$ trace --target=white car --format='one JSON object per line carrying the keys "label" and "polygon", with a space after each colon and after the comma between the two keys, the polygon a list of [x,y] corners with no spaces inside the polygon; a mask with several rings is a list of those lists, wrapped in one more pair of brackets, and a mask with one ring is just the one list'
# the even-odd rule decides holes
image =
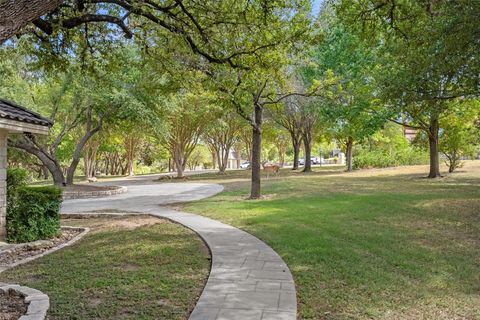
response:
{"label": "white car", "polygon": [[246,161],[248,162],[245,162],[240,165],[240,169],[249,169],[251,166],[250,162]]}
{"label": "white car", "polygon": [[[311,163],[312,165],[317,164],[319,164],[319,162],[317,162],[317,158],[313,157],[311,157]],[[305,164],[305,159],[299,159],[298,163],[300,167],[301,166],[304,166]]]}

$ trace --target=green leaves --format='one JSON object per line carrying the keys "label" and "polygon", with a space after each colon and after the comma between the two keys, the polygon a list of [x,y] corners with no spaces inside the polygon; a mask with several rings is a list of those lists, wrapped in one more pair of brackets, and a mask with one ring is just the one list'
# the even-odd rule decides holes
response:
{"label": "green leaves", "polygon": [[441,122],[440,144],[439,145],[440,151],[446,156],[446,162],[451,173],[462,165],[460,160],[465,157],[471,158],[475,158],[478,151],[480,151],[480,128],[477,124],[480,119],[480,103],[476,101],[472,103],[455,102],[457,111],[444,118]]}
{"label": "green leaves", "polygon": [[361,39],[346,28],[337,18],[328,15],[327,11],[320,16],[328,21],[323,26],[324,41],[318,44],[311,52],[311,59],[315,62],[304,68],[303,73],[308,81],[312,82],[312,87],[321,87],[320,97],[314,104],[329,128],[330,133],[340,140],[350,137],[356,140],[361,140],[372,134],[384,124],[385,118],[378,113],[372,112],[377,102],[374,95],[375,83],[370,75],[376,64],[376,50],[369,48]]}

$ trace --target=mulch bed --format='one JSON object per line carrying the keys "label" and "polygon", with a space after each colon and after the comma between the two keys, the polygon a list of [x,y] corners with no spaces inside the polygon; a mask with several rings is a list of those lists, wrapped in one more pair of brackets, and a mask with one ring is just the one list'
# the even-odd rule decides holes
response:
{"label": "mulch bed", "polygon": [[23,297],[13,293],[0,293],[0,320],[16,320],[27,312],[27,306],[24,301]]}
{"label": "mulch bed", "polygon": [[46,251],[63,243],[67,242],[79,234],[83,230],[79,229],[62,229],[62,233],[57,237],[47,240],[42,240],[20,245],[4,251],[0,251],[0,266],[5,266],[17,262],[26,258],[40,254]]}

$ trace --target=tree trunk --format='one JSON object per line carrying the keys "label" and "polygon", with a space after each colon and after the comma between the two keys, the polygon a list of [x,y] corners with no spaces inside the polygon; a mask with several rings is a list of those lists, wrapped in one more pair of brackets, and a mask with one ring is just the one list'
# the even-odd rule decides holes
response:
{"label": "tree trunk", "polygon": [[428,178],[434,178],[441,177],[439,166],[439,156],[438,143],[439,137],[438,139],[439,127],[439,120],[437,115],[433,114],[430,118],[430,126],[428,132],[429,141],[430,163],[430,170]]}
{"label": "tree trunk", "polygon": [[69,185],[73,185],[74,175],[77,167],[81,157],[82,151],[84,148],[86,144],[93,135],[100,130],[102,126],[101,121],[100,123],[97,127],[92,130],[91,131],[88,124],[87,127],[87,131],[77,144],[74,152],[72,161],[70,165],[67,170],[66,184]]}
{"label": "tree trunk", "polygon": [[221,173],[225,172],[225,169],[223,165],[224,161],[223,160],[223,153],[222,155],[220,151],[221,147],[217,145],[215,147],[215,157],[217,162],[218,170],[219,168],[219,173]]}
{"label": "tree trunk", "polygon": [[133,176],[135,175],[134,172],[134,164],[133,159],[129,159],[128,164],[128,174],[129,176]]}
{"label": "tree trunk", "polygon": [[17,34],[29,23],[34,20],[52,11],[65,1],[62,0],[4,0],[0,2],[0,44]]}
{"label": "tree trunk", "polygon": [[348,137],[346,145],[346,163],[347,167],[346,171],[351,172],[353,171],[352,157],[353,153],[353,139],[352,137]]}
{"label": "tree trunk", "polygon": [[110,162],[109,161],[108,157],[106,157],[104,161],[105,161],[104,171],[106,175],[109,175],[110,174],[109,167]]}
{"label": "tree trunk", "polygon": [[88,134],[85,134],[77,145],[74,152],[71,164],[70,165],[67,170],[66,184],[68,185],[72,185],[74,180],[74,175],[77,167],[80,160],[82,151],[89,138],[94,134],[90,132],[86,133]]}
{"label": "tree trunk", "polygon": [[222,145],[224,146],[219,146],[220,151],[221,150],[218,155],[218,160],[219,172],[221,173],[225,173],[228,163],[228,157],[230,152],[231,146],[229,145]]}
{"label": "tree trunk", "polygon": [[34,145],[29,139],[30,138],[25,138],[24,142],[20,142],[8,143],[13,147],[23,150],[37,157],[48,170],[52,175],[53,180],[54,184],[60,186],[65,185],[65,177],[63,173],[62,169],[58,161],[55,156],[48,153],[44,148],[40,148]]}
{"label": "tree trunk", "polygon": [[217,155],[215,150],[213,150],[211,151],[212,163],[212,169],[216,169],[217,165]]}
{"label": "tree trunk", "polygon": [[126,157],[128,174],[130,176],[134,176],[134,161],[136,150],[136,146],[138,142],[136,138],[136,137],[131,134],[131,135],[126,137],[125,140]]}
{"label": "tree trunk", "polygon": [[283,167],[285,162],[285,150],[281,148],[278,149],[278,154],[280,167]]}
{"label": "tree trunk", "polygon": [[77,167],[80,160],[80,157],[75,157],[75,155],[70,165],[67,170],[67,176],[66,185],[73,185],[74,179],[74,175]]}
{"label": "tree trunk", "polygon": [[181,165],[176,165],[177,177],[178,178],[183,178],[184,176],[184,170]]}
{"label": "tree trunk", "polygon": [[305,150],[305,162],[303,172],[308,173],[312,172],[311,165],[311,136],[308,134],[304,134],[303,137],[304,146]]}
{"label": "tree trunk", "polygon": [[83,160],[84,158],[84,172],[86,179],[91,178],[91,167],[89,151],[84,154]]}
{"label": "tree trunk", "polygon": [[254,117],[254,124],[252,134],[252,153],[251,166],[252,170],[251,185],[251,192],[250,199],[256,199],[260,198],[261,194],[261,160],[262,138],[263,109],[261,105],[255,104]]}
{"label": "tree trunk", "polygon": [[42,165],[41,168],[42,175],[44,180],[48,180],[49,176],[49,172],[48,168],[44,165]]}
{"label": "tree trunk", "polygon": [[52,175],[53,179],[54,185],[61,186],[62,186],[66,185],[65,180],[65,178],[62,170],[60,167],[56,167],[50,168],[49,166],[49,170]]}
{"label": "tree trunk", "polygon": [[182,158],[182,152],[178,150],[174,150],[174,156],[173,154],[174,160],[175,169],[177,172],[177,178],[183,178],[184,176],[184,162]]}
{"label": "tree trunk", "polygon": [[95,176],[95,170],[96,165],[95,164],[96,162],[97,148],[96,144],[85,149],[84,156],[83,155],[85,176],[87,179]]}
{"label": "tree trunk", "polygon": [[292,143],[294,155],[293,166],[292,170],[298,170],[299,155],[300,151],[301,143],[301,139],[300,139],[293,133],[291,133]]}

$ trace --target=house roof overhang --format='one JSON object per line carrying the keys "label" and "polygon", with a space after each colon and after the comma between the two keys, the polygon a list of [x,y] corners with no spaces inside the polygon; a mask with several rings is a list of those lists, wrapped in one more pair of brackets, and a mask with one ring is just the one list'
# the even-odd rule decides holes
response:
{"label": "house roof overhang", "polygon": [[38,114],[12,102],[4,99],[0,99],[0,130],[5,130],[12,133],[20,133],[27,132],[35,134],[48,134],[49,129],[53,126],[53,122],[49,119],[45,118]]}

